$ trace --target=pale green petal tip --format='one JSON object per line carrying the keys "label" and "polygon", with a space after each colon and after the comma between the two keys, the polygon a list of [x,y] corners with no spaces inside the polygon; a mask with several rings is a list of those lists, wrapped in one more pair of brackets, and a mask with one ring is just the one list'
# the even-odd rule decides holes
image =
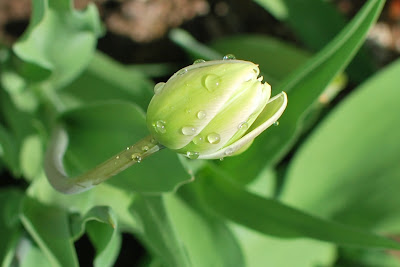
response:
{"label": "pale green petal tip", "polygon": [[283,113],[287,106],[288,100],[286,92],[282,92],[269,100],[263,111],[267,111],[272,105],[274,110],[272,115],[264,120],[261,124],[254,128],[252,127],[242,138],[218,151],[214,153],[205,155],[199,155],[198,159],[220,159],[225,157],[239,154],[245,151],[251,144],[256,137],[272,125],[277,122]]}

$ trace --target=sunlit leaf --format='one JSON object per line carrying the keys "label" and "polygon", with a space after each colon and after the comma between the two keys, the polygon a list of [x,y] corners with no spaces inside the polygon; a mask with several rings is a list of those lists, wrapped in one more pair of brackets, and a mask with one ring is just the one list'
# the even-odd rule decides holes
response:
{"label": "sunlit leaf", "polygon": [[13,50],[19,58],[26,62],[20,66],[20,70],[27,78],[35,80],[41,80],[50,76],[50,80],[56,87],[65,84],[76,76],[88,63],[95,49],[97,38],[101,32],[100,22],[97,10],[93,4],[89,5],[87,9],[81,12],[75,11],[72,7],[72,1],[68,0],[53,1],[43,0],[32,1],[33,12],[31,21],[29,27],[19,41],[13,45]]}
{"label": "sunlit leaf", "polygon": [[57,266],[61,267],[66,266],[78,266],[78,262],[77,258],[70,234],[68,215],[66,211],[57,207],[53,206],[44,205],[32,198],[25,197],[22,204],[21,213],[20,218],[24,227],[36,242],[43,252],[52,266]]}
{"label": "sunlit leaf", "polygon": [[360,226],[398,233],[399,228],[400,198],[396,189],[400,186],[400,166],[398,162],[400,155],[400,109],[397,101],[400,97],[399,84],[400,61],[397,62],[367,81],[335,109],[323,123],[312,135],[296,155],[289,169],[282,197],[284,201],[290,204],[320,215]]}
{"label": "sunlit leaf", "polygon": [[286,205],[276,200],[258,196],[247,191],[228,179],[225,174],[211,165],[198,174],[197,180],[198,194],[205,207],[219,215],[232,221],[267,235],[284,238],[291,238],[306,237],[343,245],[377,248],[387,248],[400,249],[400,243],[385,238],[366,231],[353,227],[316,217]]}

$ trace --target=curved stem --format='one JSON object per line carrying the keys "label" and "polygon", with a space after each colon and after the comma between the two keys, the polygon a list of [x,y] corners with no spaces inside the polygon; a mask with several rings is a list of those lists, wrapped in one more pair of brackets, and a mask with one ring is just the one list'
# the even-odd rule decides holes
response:
{"label": "curved stem", "polygon": [[68,136],[64,128],[59,125],[55,130],[51,140],[50,145],[46,152],[45,161],[45,170],[49,183],[58,191],[67,194],[74,194],[86,191],[115,175],[136,163],[140,163],[140,161],[163,148],[152,136],[147,136],[135,144],[126,148],[126,149],[81,175],[71,178],[67,175],[62,162],[68,143]]}

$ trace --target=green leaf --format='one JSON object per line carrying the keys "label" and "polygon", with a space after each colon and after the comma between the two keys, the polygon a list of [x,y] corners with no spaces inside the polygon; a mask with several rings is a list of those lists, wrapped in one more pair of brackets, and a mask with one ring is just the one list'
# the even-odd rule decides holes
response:
{"label": "green leaf", "polygon": [[334,243],[344,245],[375,248],[387,248],[400,249],[400,243],[385,238],[366,231],[362,231],[353,227],[316,217],[308,214],[279,202],[277,200],[264,198],[247,191],[235,184],[222,172],[211,165],[205,169],[197,176],[198,188],[198,193],[205,207],[210,210],[223,217],[264,234],[284,238],[289,238],[306,237]]}
{"label": "green leaf", "polygon": [[384,1],[380,0],[370,0],[364,6],[357,15],[335,39],[331,42],[322,50],[286,79],[277,87],[279,91],[284,91],[288,93],[288,106],[280,120],[279,127],[274,127],[269,129],[254,141],[253,145],[245,152],[238,157],[234,157],[228,158],[222,162],[223,168],[239,181],[241,179],[241,170],[246,169],[247,176],[250,180],[257,175],[257,173],[265,167],[275,163],[282,158],[293,145],[301,133],[304,121],[304,117],[317,100],[319,96],[335,76],[340,73],[349,62],[362,43],[369,29],[375,21],[383,5]]}
{"label": "green leaf", "polygon": [[18,155],[17,150],[18,152],[14,138],[3,125],[0,124],[0,157],[7,167],[8,169],[12,171],[14,175],[18,175],[19,171],[20,171],[18,161]]}
{"label": "green leaf", "polygon": [[95,53],[86,70],[70,84],[60,92],[61,97],[66,103],[69,99],[74,104],[80,104],[93,103],[97,101],[112,100],[125,100],[134,102],[144,110],[146,109],[151,98],[154,84],[140,72],[137,70],[131,69],[118,63],[105,55],[98,52]]}
{"label": "green leaf", "polygon": [[21,213],[20,218],[24,227],[32,237],[41,249],[53,267],[54,266],[58,266],[62,267],[71,266],[78,266],[78,262],[72,241],[69,228],[68,215],[66,211],[57,207],[45,205],[30,197],[25,197],[22,203]]}
{"label": "green leaf", "polygon": [[147,245],[152,253],[158,256],[166,266],[187,267],[192,266],[188,253],[182,243],[178,238],[174,229],[171,223],[171,219],[166,209],[165,202],[163,196],[146,196],[137,194],[131,209],[132,214],[141,222],[141,229],[137,234]]}
{"label": "green leaf", "polygon": [[184,246],[191,261],[191,266],[197,267],[210,266],[215,266],[238,267],[245,266],[243,260],[241,251],[234,236],[224,223],[218,220],[211,218],[203,213],[197,211],[191,207],[181,199],[175,195],[170,194],[164,197],[166,209],[176,234]]}
{"label": "green leaf", "polygon": [[214,50],[200,43],[187,32],[181,29],[174,29],[170,31],[169,38],[175,43],[180,46],[184,49],[190,54],[193,59],[201,58],[205,60],[211,60],[220,59],[224,56]]}
{"label": "green leaf", "polygon": [[310,54],[294,46],[274,38],[266,36],[248,35],[242,35],[240,36],[230,37],[217,40],[211,44],[212,48],[223,54],[233,53],[238,59],[248,60],[259,64],[259,66],[265,81],[272,85],[273,90],[274,86],[280,82],[310,58]]}
{"label": "green leaf", "polygon": [[118,255],[121,244],[121,237],[117,230],[118,228],[118,222],[114,213],[110,207],[104,206],[95,206],[83,216],[76,215],[72,217],[72,236],[76,239],[80,237],[86,229],[90,239],[96,250],[96,255],[94,261],[94,266],[113,266],[114,263]]}
{"label": "green leaf", "polygon": [[268,266],[290,267],[331,266],[336,257],[336,249],[334,245],[314,240],[306,239],[302,239],[290,240],[266,236],[241,226],[237,225],[233,225],[232,227],[237,236],[245,257],[247,267],[259,267],[261,262]]}
{"label": "green leaf", "polygon": [[[368,80],[346,99],[329,115],[304,144],[294,158],[287,174],[287,178],[281,198],[286,202],[324,217],[329,217],[359,226],[398,233],[399,229],[400,199],[397,189],[400,185],[400,167],[398,163],[400,156],[400,145],[398,141],[400,134],[400,109],[397,101],[400,97],[399,85],[400,60]],[[313,190],[308,189],[311,184]]]}
{"label": "green leaf", "polygon": [[[66,113],[61,118],[65,123],[69,138],[69,144],[65,156],[64,161],[71,177],[82,173],[94,167],[117,153],[148,135],[143,112],[136,106],[130,103],[121,101],[115,101],[106,103],[90,105],[73,110]],[[106,182],[123,190],[139,192],[149,192],[156,193],[172,191],[176,189],[181,184],[189,181],[190,177],[183,168],[174,152],[168,150],[164,150],[153,155],[139,164],[136,164]]]}
{"label": "green leaf", "polygon": [[22,255],[18,255],[18,259],[19,265],[17,266],[24,267],[52,267],[52,266],[49,261],[45,256],[43,252],[29,240],[25,238],[21,240],[19,245],[22,252]]}
{"label": "green leaf", "polygon": [[42,167],[43,163],[43,146],[42,141],[39,135],[31,135],[26,137],[23,142],[21,146],[20,157],[20,164],[22,173],[27,180],[32,180],[36,177],[40,175],[43,169]]}
{"label": "green leaf", "polygon": [[[334,4],[329,2],[320,0],[306,1],[263,0],[253,0],[266,9],[276,18],[288,24],[298,39],[313,51],[317,51],[321,49],[337,35],[346,24],[346,20]],[[355,56],[354,60],[348,68],[349,76],[355,80],[360,81],[366,78],[373,73],[374,69],[371,59],[364,48]]]}
{"label": "green leaf", "polygon": [[359,266],[372,267],[376,266],[393,267],[400,267],[400,262],[396,252],[365,249],[353,248],[344,248],[339,250],[339,258],[337,262],[341,263],[345,266]]}
{"label": "green leaf", "polygon": [[32,197],[47,205],[54,205],[63,208],[72,212],[78,212],[82,216],[88,212],[92,208],[96,206],[110,206],[116,215],[119,226],[120,229],[132,231],[138,229],[138,222],[129,214],[129,208],[133,201],[133,194],[129,192],[110,186],[105,183],[101,184],[90,190],[76,195],[68,195],[60,193],[51,186],[44,174],[35,179],[30,185],[27,191],[27,194]]}
{"label": "green leaf", "polygon": [[50,82],[57,87],[61,86],[67,83],[85,68],[93,54],[96,46],[97,38],[101,32],[100,20],[96,8],[92,3],[85,11],[81,12],[73,10],[72,5],[72,1],[68,0],[54,1],[42,0],[32,1],[33,12],[30,25],[24,34],[18,42],[14,44],[13,49],[16,55],[26,63],[19,67],[21,72],[28,78],[35,80],[42,80],[48,77]]}
{"label": "green leaf", "polygon": [[17,243],[22,231],[18,220],[19,208],[23,195],[21,192],[15,189],[7,188],[2,188],[0,191],[0,234],[1,238],[0,247],[0,266],[10,266],[12,259],[14,256]]}

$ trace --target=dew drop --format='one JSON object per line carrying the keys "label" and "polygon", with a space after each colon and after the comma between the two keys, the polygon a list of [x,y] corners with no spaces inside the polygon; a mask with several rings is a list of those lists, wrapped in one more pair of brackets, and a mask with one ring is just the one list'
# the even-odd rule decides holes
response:
{"label": "dew drop", "polygon": [[279,125],[279,121],[275,121],[273,124],[273,126],[278,126]]}
{"label": "dew drop", "polygon": [[198,145],[204,142],[204,138],[202,136],[198,135],[194,137],[192,141],[195,145]]}
{"label": "dew drop", "polygon": [[221,82],[221,78],[217,75],[213,74],[207,74],[209,75],[205,75],[203,79],[203,84],[206,89],[210,92],[212,92],[219,86]]}
{"label": "dew drop", "polygon": [[135,162],[140,163],[142,159],[141,155],[139,153],[135,153],[131,155],[132,160],[137,161]]}
{"label": "dew drop", "polygon": [[194,61],[193,64],[203,63],[206,62],[204,59],[198,59]]}
{"label": "dew drop", "polygon": [[186,108],[185,111],[185,113],[189,114],[193,111],[189,108]]}
{"label": "dew drop", "polygon": [[177,72],[177,75],[181,76],[182,75],[186,74],[188,70],[185,68],[180,70]]}
{"label": "dew drop", "polygon": [[187,157],[191,159],[197,159],[199,157],[200,153],[198,152],[196,152],[188,151],[186,154]]}
{"label": "dew drop", "polygon": [[126,147],[126,150],[130,150],[130,147]]}
{"label": "dew drop", "polygon": [[229,156],[233,154],[233,148],[230,148],[226,149],[227,150],[223,153],[227,156]]}
{"label": "dew drop", "polygon": [[145,145],[143,146],[142,147],[142,151],[147,152],[149,149],[150,148],[146,145]]}
{"label": "dew drop", "polygon": [[243,122],[238,125],[238,129],[243,130],[247,130],[248,128],[248,123],[247,122]]}
{"label": "dew drop", "polygon": [[153,125],[153,128],[154,126],[156,132],[159,133],[165,133],[166,131],[166,130],[165,126],[166,122],[162,120],[160,120],[156,121]]}
{"label": "dew drop", "polygon": [[197,118],[201,120],[205,118],[206,116],[206,112],[204,110],[200,110],[199,112],[198,110],[197,117]]}
{"label": "dew drop", "polygon": [[155,95],[156,94],[160,93],[163,89],[165,85],[165,84],[164,82],[160,82],[156,84],[153,90],[154,90]]}
{"label": "dew drop", "polygon": [[225,159],[223,158],[218,159],[221,161],[222,161]]}
{"label": "dew drop", "polygon": [[117,156],[114,158],[118,160],[120,157],[121,156]]}
{"label": "dew drop", "polygon": [[183,126],[181,130],[184,135],[190,136],[195,135],[197,131],[196,127],[190,126]]}
{"label": "dew drop", "polygon": [[224,60],[234,60],[237,58],[232,54],[228,54],[224,56],[223,59]]}
{"label": "dew drop", "polygon": [[214,144],[218,144],[220,141],[220,135],[217,133],[212,133],[208,135],[207,134],[207,139],[209,143]]}

